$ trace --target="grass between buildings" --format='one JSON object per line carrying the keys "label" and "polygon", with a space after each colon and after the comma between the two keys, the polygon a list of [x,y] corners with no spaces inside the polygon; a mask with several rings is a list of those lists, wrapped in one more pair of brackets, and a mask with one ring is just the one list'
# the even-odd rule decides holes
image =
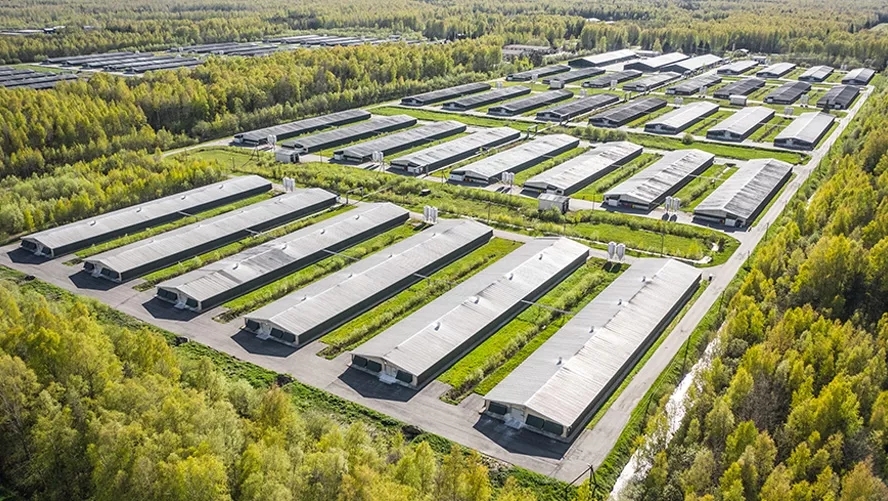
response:
{"label": "grass between buildings", "polygon": [[397,152],[391,155],[388,159],[394,159],[425,149],[450,141],[460,138],[469,134],[468,132],[461,132],[445,138],[438,139]]}
{"label": "grass between buildings", "polygon": [[769,120],[761,125],[749,138],[751,140],[757,142],[773,142],[774,138],[787,126],[791,123],[793,119],[789,117],[778,115],[776,115]]}
{"label": "grass between buildings", "polygon": [[218,315],[214,319],[221,322],[228,322],[245,313],[250,312],[341,269],[354,262],[417,233],[419,227],[415,221],[409,221],[404,224],[386,232],[376,236],[346,250],[304,268],[260,288],[231,300],[222,305],[228,310]]}
{"label": "grass between buildings", "polygon": [[288,234],[351,210],[355,206],[347,205],[340,205],[327,210],[319,214],[312,215],[274,229],[241,240],[156,271],[144,276],[142,282],[133,287],[135,290],[145,291],[164,281],[197,269],[205,265],[236,254],[244,250],[284,236]]}
{"label": "grass between buildings", "polygon": [[265,193],[205,211],[195,215],[182,218],[174,221],[122,236],[112,240],[91,246],[74,254],[78,257],[64,264],[78,264],[84,259],[109,250],[113,249],[194,223],[260,202],[267,200],[275,195],[274,191]]}
{"label": "grass between buildings", "polygon": [[403,114],[415,117],[419,120],[437,121],[448,120],[453,120],[458,121],[470,126],[487,127],[499,127],[508,126],[517,130],[526,131],[537,126],[538,124],[526,121],[519,121],[507,119],[502,119],[490,117],[484,117],[456,112],[432,111],[432,110],[412,108],[396,106],[384,106],[370,109],[373,114],[389,116]]}
{"label": "grass between buildings", "polygon": [[799,164],[806,163],[810,157],[802,153],[743,146],[702,141],[693,141],[689,144],[682,143],[682,139],[638,133],[629,133],[629,140],[644,147],[667,150],[676,150],[693,148],[708,152],[720,157],[742,160],[748,160],[762,158],[773,158],[793,164]]}
{"label": "grass between buildings", "polygon": [[710,128],[733,115],[734,111],[724,110],[720,110],[705,118],[685,131],[693,135],[704,136],[706,132]]}
{"label": "grass between buildings", "polygon": [[659,160],[663,156],[653,153],[641,153],[638,157],[597,180],[574,194],[570,197],[590,201],[601,202],[603,199],[603,194],[609,189]]}
{"label": "grass between buildings", "polygon": [[522,171],[518,172],[515,176],[514,184],[517,186],[523,185],[525,181],[536,175],[541,173],[584,153],[590,150],[587,148],[579,147],[570,150]]}
{"label": "grass between buildings", "polygon": [[319,352],[318,355],[331,359],[346,351],[353,349],[409,315],[519,247],[521,243],[510,240],[495,238],[488,243],[431,275],[428,280],[421,281],[322,337],[320,341],[328,346]]}
{"label": "grass between buildings", "polygon": [[626,127],[632,128],[636,128],[643,127],[647,123],[666,114],[675,110],[674,106],[667,105],[665,107],[643,116],[637,119],[626,124]]}
{"label": "grass between buildings", "polygon": [[274,158],[270,151],[265,151],[229,146],[209,146],[209,147],[189,149],[175,154],[177,156],[189,156],[208,161],[214,161],[219,163],[222,168],[229,169],[235,171],[249,165],[257,165],[260,159],[272,159]]}
{"label": "grass between buildings", "polygon": [[731,167],[719,164],[714,164],[700,175],[679,190],[673,197],[681,199],[681,209],[687,212],[692,212],[695,207],[701,202],[728,178],[736,172],[736,167]]}
{"label": "grass between buildings", "polygon": [[520,356],[528,357],[534,348],[521,351],[542,336],[544,340],[549,338],[563,325],[565,315],[551,309],[575,312],[594,297],[619,275],[622,267],[596,259],[588,262],[540,298],[536,303],[542,306],[531,306],[489,337],[436,379],[453,387],[441,399],[451,403],[457,403],[474,391],[481,382],[503,367],[493,385],[507,375],[522,360],[514,361]]}

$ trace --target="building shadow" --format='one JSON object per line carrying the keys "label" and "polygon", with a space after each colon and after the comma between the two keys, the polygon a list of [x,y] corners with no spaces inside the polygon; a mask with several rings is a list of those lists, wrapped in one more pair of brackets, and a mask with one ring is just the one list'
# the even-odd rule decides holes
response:
{"label": "building shadow", "polygon": [[558,460],[564,457],[571,444],[557,440],[523,429],[517,430],[508,426],[504,422],[482,414],[473,427],[476,430],[511,453]]}
{"label": "building shadow", "polygon": [[230,338],[247,351],[252,354],[284,358],[288,357],[298,350],[297,348],[278,342],[270,340],[262,340],[256,337],[256,335],[244,329],[241,329]]}
{"label": "building shadow", "polygon": [[177,308],[172,304],[162,300],[156,297],[152,297],[151,299],[143,303],[142,306],[153,318],[167,320],[187,322],[197,317],[200,313],[185,309],[181,309]]}
{"label": "building shadow", "polygon": [[349,367],[337,378],[363,397],[367,398],[400,402],[406,402],[413,398],[419,392],[398,384],[387,384],[382,382],[376,377],[370,374],[354,368]]}
{"label": "building shadow", "polygon": [[82,270],[68,277],[71,282],[79,289],[84,289],[98,291],[108,291],[123,285],[123,284],[111,281],[106,279],[93,277],[91,274]]}
{"label": "building shadow", "polygon": [[21,247],[18,247],[7,252],[7,255],[11,262],[19,264],[42,264],[51,260],[51,258],[37,255]]}

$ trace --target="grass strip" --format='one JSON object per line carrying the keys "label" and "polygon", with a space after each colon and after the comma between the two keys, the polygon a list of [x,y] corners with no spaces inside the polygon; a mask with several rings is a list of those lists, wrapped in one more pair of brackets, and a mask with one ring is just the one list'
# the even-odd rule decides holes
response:
{"label": "grass strip", "polygon": [[360,259],[411,236],[417,233],[415,222],[408,222],[336,255],[329,257],[253,291],[223,304],[228,310],[218,315],[214,319],[223,323],[228,322],[245,313],[252,311],[343,268],[356,260]]}
{"label": "grass strip", "polygon": [[541,173],[582,154],[590,150],[587,148],[578,147],[565,152],[522,171],[516,174],[514,184],[517,186],[523,185],[525,181],[536,175]]}
{"label": "grass strip", "polygon": [[634,159],[610,173],[600,178],[572,195],[573,198],[599,202],[603,200],[603,194],[611,188],[659,160],[663,156],[652,153],[641,153],[638,157]]}
{"label": "grass strip", "polygon": [[629,140],[644,147],[667,150],[674,150],[694,148],[711,153],[717,156],[741,160],[748,160],[762,158],[773,158],[793,164],[805,164],[810,157],[806,154],[768,149],[693,140],[690,144],[683,143],[681,139],[640,133],[629,133]]}
{"label": "grass strip", "polygon": [[720,164],[714,164],[705,171],[679,190],[674,196],[681,200],[681,209],[689,212],[732,175],[736,172],[736,168],[727,166]]}
{"label": "grass strip", "polygon": [[705,118],[687,130],[686,132],[693,135],[705,135],[705,133],[709,128],[733,115],[733,111],[720,110],[715,113]]}
{"label": "grass strip", "polygon": [[608,264],[598,259],[591,260],[539,299],[536,303],[543,306],[531,306],[489,337],[436,379],[450,385],[453,388],[440,398],[446,402],[457,403],[474,391],[480,382],[499,368],[536,337],[548,329],[554,326],[565,315],[549,308],[571,312],[589,296],[595,294],[616,278],[621,267]]}
{"label": "grass strip", "polygon": [[353,209],[353,205],[343,205],[326,210],[319,214],[304,218],[261,234],[255,235],[164,268],[144,276],[142,282],[133,287],[136,291],[144,291],[152,288],[158,284],[175,277],[200,268],[205,265],[236,254],[246,249],[268,242]]}
{"label": "grass strip", "polygon": [[79,264],[84,259],[109,250],[113,249],[194,223],[257,203],[264,201],[274,196],[274,192],[268,192],[205,211],[195,215],[186,217],[167,223],[130,234],[125,235],[109,241],[91,246],[76,253],[77,258],[69,261],[64,264]]}
{"label": "grass strip", "polygon": [[495,238],[483,246],[457,261],[432,274],[428,280],[423,280],[322,337],[320,341],[328,345],[317,354],[330,359],[365,342],[445,293],[453,287],[469,278],[520,246],[520,242]]}

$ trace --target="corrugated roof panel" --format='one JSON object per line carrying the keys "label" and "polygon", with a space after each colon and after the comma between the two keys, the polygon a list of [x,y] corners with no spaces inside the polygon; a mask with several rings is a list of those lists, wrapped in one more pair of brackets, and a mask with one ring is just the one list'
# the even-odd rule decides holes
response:
{"label": "corrugated roof panel", "polygon": [[744,162],[733,175],[717,188],[695,208],[694,213],[716,217],[725,217],[749,221],[759,208],[766,204],[771,193],[785,180],[792,170],[792,166],[787,163],[772,159],[759,159]]}
{"label": "corrugated roof panel", "polygon": [[266,143],[268,136],[274,136],[278,139],[286,138],[311,132],[327,127],[334,126],[370,118],[371,114],[365,110],[353,109],[291,122],[274,126],[243,132],[235,135],[235,138],[252,143]]}
{"label": "corrugated roof panel", "polygon": [[487,113],[497,115],[514,115],[522,113],[544,105],[549,104],[573,97],[573,93],[567,90],[553,90],[530,95],[525,98],[507,102],[500,105],[490,107]]}
{"label": "corrugated roof panel", "polygon": [[485,179],[489,182],[501,176],[504,172],[517,171],[519,166],[525,168],[532,164],[542,162],[579,145],[579,139],[564,134],[540,135],[534,139],[509,149],[453,170],[451,173],[476,179]]}
{"label": "corrugated roof panel", "polygon": [[549,190],[570,193],[593,181],[599,174],[603,175],[614,167],[624,163],[629,159],[637,156],[644,150],[641,146],[626,142],[615,142],[601,145],[590,151],[567,161],[530,178],[525,182],[524,186],[543,191]]}
{"label": "corrugated roof panel", "polygon": [[711,164],[714,159],[713,154],[694,149],[673,151],[665,155],[651,166],[638,173],[605,193],[605,198],[616,198],[634,203],[652,204],[690,176],[705,164]]}
{"label": "corrugated roof panel", "polygon": [[312,152],[324,149],[326,147],[339,145],[352,140],[357,140],[374,135],[411,126],[417,124],[417,119],[407,115],[385,116],[375,117],[363,122],[348,126],[324,131],[319,133],[284,142],[281,146],[305,152]]}
{"label": "corrugated roof panel", "polygon": [[717,73],[730,75],[741,74],[746,72],[756,67],[759,63],[753,60],[742,60],[738,61],[735,61],[717,68]]}
{"label": "corrugated roof panel", "polygon": [[774,109],[758,106],[754,106],[741,109],[726,119],[709,129],[708,133],[718,134],[722,134],[726,132],[743,137],[763,122],[772,118],[775,114]]}
{"label": "corrugated roof panel", "polygon": [[476,82],[428,92],[403,98],[402,104],[417,104],[426,105],[454,98],[468,94],[488,90],[492,87],[487,82]]}
{"label": "corrugated roof panel", "polygon": [[466,131],[466,125],[460,122],[452,121],[442,121],[428,124],[347,147],[334,152],[334,158],[358,159],[369,160],[373,153],[377,151],[388,155],[427,141],[432,141]]}
{"label": "corrugated roof panel", "polygon": [[831,126],[836,118],[826,113],[812,112],[801,114],[795,119],[775,137],[775,143],[785,141],[790,139],[797,140],[812,144],[816,143],[823,134]]}
{"label": "corrugated roof panel", "polygon": [[422,168],[428,165],[434,165],[442,162],[447,163],[448,159],[455,158],[468,152],[477,152],[482,148],[490,147],[491,144],[500,144],[504,141],[517,139],[520,135],[519,131],[506,127],[486,129],[437,145],[411,153],[391,161],[391,165],[402,168]]}
{"label": "corrugated roof panel", "polygon": [[760,77],[773,78],[780,78],[787,74],[796,68],[796,64],[785,62],[781,62],[770,65],[755,74]]}
{"label": "corrugated roof panel", "polygon": [[645,124],[645,130],[649,131],[660,128],[677,131],[681,131],[688,127],[701,118],[714,113],[719,110],[719,104],[707,101],[697,101],[677,108],[672,111],[650,121]]}

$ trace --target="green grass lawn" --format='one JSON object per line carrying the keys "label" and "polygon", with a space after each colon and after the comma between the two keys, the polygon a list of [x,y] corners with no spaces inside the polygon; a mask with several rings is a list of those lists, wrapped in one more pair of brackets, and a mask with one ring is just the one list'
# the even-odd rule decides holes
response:
{"label": "green grass lawn", "polygon": [[734,111],[724,110],[720,110],[709,116],[704,118],[686,130],[687,133],[699,136],[705,136],[706,132],[712,127],[733,115]]}
{"label": "green grass lawn", "polygon": [[647,123],[666,114],[677,109],[669,105],[665,106],[665,107],[648,114],[628,123],[626,126],[631,128],[635,128],[642,127]]}
{"label": "green grass lawn", "polygon": [[695,207],[710,194],[728,178],[736,172],[737,168],[718,164],[714,164],[701,175],[694,179],[677,192],[674,196],[681,200],[681,209],[688,212],[692,212]]}
{"label": "green grass lawn", "polygon": [[654,163],[661,158],[661,155],[650,153],[642,153],[641,155],[585,187],[571,196],[571,197],[590,201],[599,202],[603,201],[603,194],[609,189]]}
{"label": "green grass lawn", "polygon": [[749,139],[756,142],[772,142],[776,135],[792,122],[792,118],[776,115],[761,125],[754,133],[750,135]]}
{"label": "green grass lawn", "polygon": [[329,257],[253,291],[231,300],[222,305],[228,310],[214,319],[221,322],[228,322],[241,315],[257,309],[269,303],[341,269],[354,262],[417,233],[416,221],[408,221],[407,223],[367,240],[336,255]]}
{"label": "green grass lawn", "polygon": [[491,384],[485,385],[484,389],[489,390],[523,360],[515,360],[522,355],[526,358],[533,352],[531,348],[521,353],[524,348],[541,336],[547,339],[562,326],[566,320],[564,315],[546,308],[554,308],[575,313],[593,298],[618,276],[620,267],[609,265],[600,260],[591,260],[539,299],[537,303],[546,307],[531,306],[485,340],[437,379],[453,387],[445,396],[443,400],[455,403],[477,389],[477,385],[503,367],[508,367],[499,372]]}
{"label": "green grass lawn", "polygon": [[428,280],[424,280],[412,286],[320,338],[321,342],[328,345],[318,355],[331,359],[344,352],[353,349],[442,295],[456,285],[464,281],[519,247],[521,243],[509,240],[494,238],[488,243],[455,262],[432,274]]}
{"label": "green grass lawn", "polygon": [[809,159],[809,155],[802,153],[774,150],[711,142],[695,141],[688,145],[684,144],[681,139],[638,133],[629,133],[629,140],[644,147],[667,150],[673,150],[694,148],[711,153],[719,157],[730,158],[740,160],[748,160],[762,158],[773,158],[795,164],[805,163]]}
{"label": "green grass lawn", "polygon": [[351,210],[354,206],[346,205],[332,208],[321,213],[302,218],[293,222],[257,235],[253,235],[249,237],[156,271],[142,277],[144,281],[133,288],[140,291],[147,290],[164,281],[197,269],[205,265],[236,254],[244,250],[267,242]]}
{"label": "green grass lawn", "polygon": [[416,118],[420,120],[437,121],[446,120],[453,120],[461,122],[471,126],[486,127],[499,127],[508,126],[518,130],[525,131],[537,126],[534,123],[489,117],[483,117],[455,112],[434,111],[396,106],[384,106],[370,109],[373,114],[390,116],[391,115],[405,114]]}
{"label": "green grass lawn", "polygon": [[195,215],[186,217],[164,224],[113,239],[76,252],[77,258],[65,264],[76,264],[89,257],[113,249],[194,223],[260,202],[273,197],[273,192],[265,193],[205,211]]}
{"label": "green grass lawn", "polygon": [[274,159],[273,155],[269,152],[265,151],[258,151],[250,149],[233,147],[219,146],[187,150],[177,154],[177,156],[188,156],[212,162],[213,161],[218,162],[223,168],[227,169],[236,170],[248,166],[255,166],[260,159]]}

